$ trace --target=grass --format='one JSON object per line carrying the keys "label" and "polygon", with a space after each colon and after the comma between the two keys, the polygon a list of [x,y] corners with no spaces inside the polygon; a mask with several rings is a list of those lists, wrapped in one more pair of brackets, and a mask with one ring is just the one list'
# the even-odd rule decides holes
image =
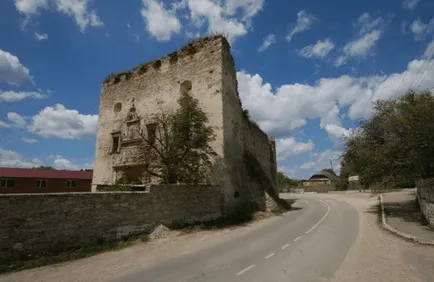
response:
{"label": "grass", "polygon": [[149,240],[147,235],[141,234],[143,235],[135,235],[119,241],[109,242],[97,245],[92,246],[84,247],[77,249],[66,251],[56,254],[50,254],[34,259],[22,261],[15,261],[8,265],[0,265],[0,273],[3,273],[28,269],[54,264],[81,259],[99,254],[105,252],[118,250],[132,245],[139,241],[140,242],[146,242]]}

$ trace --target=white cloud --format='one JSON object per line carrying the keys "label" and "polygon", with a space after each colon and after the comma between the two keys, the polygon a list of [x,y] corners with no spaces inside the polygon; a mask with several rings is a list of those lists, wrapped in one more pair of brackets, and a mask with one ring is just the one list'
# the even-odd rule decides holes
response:
{"label": "white cloud", "polygon": [[[29,159],[30,158],[25,158],[17,152],[11,150],[7,150],[0,148],[0,167],[11,167],[30,168],[43,166],[47,165],[43,161],[37,158]],[[52,164],[48,164],[48,166],[51,166],[56,169],[63,170],[71,170],[88,169],[93,167],[93,165],[82,161],[83,160],[72,161],[60,155],[56,155],[58,156],[53,156]],[[23,137],[23,141],[33,144],[35,140],[33,139],[24,140]]]}
{"label": "white cloud", "polygon": [[1,101],[8,102],[15,102],[20,101],[27,98],[40,99],[46,98],[47,96],[37,92],[21,92],[9,91],[1,92],[0,90],[0,103]]}
{"label": "white cloud", "polygon": [[367,13],[363,13],[353,25],[358,29],[358,34],[356,38],[346,43],[343,49],[343,54],[337,58],[335,62],[335,66],[340,66],[346,63],[349,58],[354,57],[364,57],[370,54],[378,41],[382,35],[385,24],[384,20],[380,17],[374,19]]}
{"label": "white cloud", "polygon": [[64,139],[83,139],[95,136],[97,125],[98,115],[85,115],[80,113],[76,110],[72,110],[66,109],[62,104],[56,104],[55,107],[47,107],[31,118],[31,123],[29,126],[29,131],[44,137],[56,137]]}
{"label": "white cloud", "polygon": [[48,38],[48,34],[44,33],[44,34],[35,33],[35,37],[38,41],[47,40]]}
{"label": "white cloud", "polygon": [[147,31],[159,41],[166,41],[170,40],[172,35],[180,32],[182,26],[176,15],[165,9],[163,2],[159,2],[155,0],[143,0],[144,7],[142,8],[141,13],[146,24]]}
{"label": "white cloud", "polygon": [[57,169],[73,170],[77,170],[80,168],[76,165],[72,164],[73,163],[69,160],[59,155],[57,156],[56,156],[53,162],[53,167]]}
{"label": "white cloud", "polygon": [[280,138],[276,140],[277,159],[281,161],[288,158],[302,154],[307,152],[311,152],[314,148],[314,144],[312,140],[307,140],[309,141],[305,143],[303,142],[297,142],[294,138],[290,137],[288,138]]}
{"label": "white cloud", "polygon": [[420,0],[405,0],[402,5],[403,7],[403,8],[411,10],[416,8],[418,3],[419,3]]}
{"label": "white cloud", "polygon": [[413,34],[414,39],[417,41],[423,40],[428,34],[434,33],[434,16],[427,24],[423,23],[420,19],[421,18],[416,19],[410,26],[410,30]]}
{"label": "white cloud", "polygon": [[179,10],[185,9],[187,6],[187,1],[189,0],[180,0],[176,2],[174,0],[171,4],[171,11],[175,13],[176,12]]}
{"label": "white cloud", "polygon": [[9,84],[18,86],[23,83],[28,81],[33,82],[33,78],[29,75],[29,69],[22,65],[17,57],[10,53],[0,49],[0,82],[8,83]]}
{"label": "white cloud", "polygon": [[[334,78],[321,78],[313,85],[298,83],[282,85],[274,91],[270,83],[265,83],[259,74],[252,75],[240,70],[237,75],[240,97],[244,107],[248,109],[253,119],[257,121],[264,130],[270,133],[281,136],[304,125],[309,119],[319,119],[320,127],[328,133],[331,139],[337,139],[338,136],[347,134],[348,130],[343,127],[340,117],[344,113],[352,120],[369,117],[372,112],[372,102],[382,99],[392,99],[398,97],[416,82],[420,90],[434,87],[434,68],[426,68],[427,64],[434,64],[434,60],[413,60],[408,65],[406,70],[400,73],[394,73],[387,75],[376,75],[364,77],[356,77],[345,75]],[[425,71],[420,71],[423,66]]]}
{"label": "white cloud", "polygon": [[90,1],[91,0],[14,0],[15,6],[17,10],[25,16],[25,23],[33,16],[37,14],[40,10],[44,9],[55,8],[59,12],[65,14],[74,18],[81,31],[84,32],[87,27],[90,26],[94,27],[103,26],[103,22],[99,18],[94,10],[89,10],[88,6]]}
{"label": "white cloud", "polygon": [[332,139],[337,140],[341,139],[340,138],[349,136],[352,131],[353,130],[347,129],[344,128],[344,127],[334,124],[328,124],[324,126],[324,129]]}
{"label": "white cloud", "polygon": [[30,138],[22,138],[22,141],[27,143],[32,144],[38,143],[38,140]]}
{"label": "white cloud", "polygon": [[43,163],[40,159],[35,158],[31,160],[24,160],[21,155],[14,151],[8,150],[7,150],[0,148],[0,167],[18,167],[27,168],[38,167],[44,164]]}
{"label": "white cloud", "polygon": [[52,165],[55,169],[64,170],[72,170],[89,169],[93,167],[93,164],[83,163],[82,160],[77,160],[79,161],[74,160],[72,161],[60,155],[56,155],[58,156],[53,156],[54,159]]}
{"label": "white cloud", "polygon": [[25,127],[26,123],[26,120],[20,115],[14,112],[10,112],[6,114],[8,115],[7,116],[8,120],[12,122],[14,126],[19,127]]}
{"label": "white cloud", "polygon": [[24,14],[29,15],[36,14],[39,8],[48,8],[48,4],[49,0],[14,0],[15,6],[18,11]]}
{"label": "white cloud", "polygon": [[11,126],[11,125],[1,120],[0,121],[0,129],[1,127],[6,128],[10,128]]}
{"label": "white cloud", "polygon": [[258,50],[260,52],[264,51],[270,47],[271,45],[276,43],[276,36],[273,34],[269,34],[264,38],[262,43]]}
{"label": "white cloud", "polygon": [[248,25],[234,18],[229,17],[228,15],[224,14],[224,7],[219,5],[219,3],[213,2],[209,0],[188,0],[188,5],[191,14],[191,18],[198,28],[206,22],[208,22],[208,32],[211,33],[215,32],[218,33],[222,33],[228,36],[228,39],[231,41],[235,40],[235,38],[246,34]]}
{"label": "white cloud", "polygon": [[434,40],[430,42],[426,48],[426,49],[423,56],[426,59],[432,59],[432,58],[434,55]]}
{"label": "white cloud", "polygon": [[286,41],[291,41],[293,37],[295,34],[309,30],[315,21],[316,19],[313,15],[309,14],[304,10],[302,10],[297,13],[297,21],[295,26],[289,33],[286,37]]}
{"label": "white cloud", "polygon": [[319,40],[314,44],[306,46],[299,51],[299,55],[300,55],[307,58],[324,58],[328,55],[330,51],[334,49],[335,46],[331,40],[327,38],[328,39],[322,40],[324,41]]}
{"label": "white cloud", "polygon": [[350,42],[344,46],[344,53],[349,56],[363,56],[367,55],[369,51],[373,48],[379,39],[380,39],[381,32],[382,31],[377,29],[370,32],[364,35],[360,38],[356,40]]}
{"label": "white cloud", "polygon": [[330,161],[332,162],[335,173],[338,175],[341,167],[340,157],[342,152],[330,149],[323,151],[314,155],[312,160],[301,165],[297,170],[297,174],[302,175],[306,178],[308,178],[314,173],[318,172],[323,169],[330,168]]}
{"label": "white cloud", "polygon": [[236,14],[239,10],[241,10],[242,16],[242,21],[246,22],[249,26],[249,21],[262,9],[264,2],[264,0],[226,0],[226,4],[224,10],[226,15],[232,16]]}

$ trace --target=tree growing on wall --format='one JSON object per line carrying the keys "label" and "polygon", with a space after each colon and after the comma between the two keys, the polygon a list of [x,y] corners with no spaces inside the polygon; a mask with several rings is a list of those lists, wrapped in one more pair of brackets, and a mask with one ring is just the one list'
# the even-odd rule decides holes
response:
{"label": "tree growing on wall", "polygon": [[346,141],[345,151],[342,157],[342,172],[347,175],[354,173],[360,175],[362,184],[385,183],[390,183],[395,186],[404,186],[411,185],[415,179],[434,177],[434,97],[429,91],[419,92],[409,91],[398,99],[381,101],[376,102],[372,116],[359,127]]}
{"label": "tree growing on wall", "polygon": [[186,81],[181,86],[181,94],[178,100],[179,108],[175,111],[166,110],[161,107],[159,113],[153,115],[148,118],[149,122],[146,129],[141,131],[140,135],[145,144],[145,155],[148,162],[145,170],[148,175],[159,178],[162,183],[187,183],[191,184],[200,183],[207,183],[210,181],[213,164],[213,159],[216,155],[210,144],[215,139],[215,135],[211,126],[208,125],[208,118],[206,114],[199,106],[198,100],[193,98],[190,93],[191,87],[191,81]]}

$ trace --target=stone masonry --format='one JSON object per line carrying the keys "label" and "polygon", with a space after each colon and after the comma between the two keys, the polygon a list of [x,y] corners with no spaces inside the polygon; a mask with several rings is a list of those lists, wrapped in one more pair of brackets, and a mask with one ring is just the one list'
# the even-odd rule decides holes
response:
{"label": "stone masonry", "polygon": [[114,241],[137,234],[149,234],[157,225],[162,224],[172,228],[182,227],[182,225],[215,220],[221,216],[219,199],[220,195],[220,188],[216,186],[204,186],[165,185],[161,186],[151,186],[149,192],[126,192],[39,194],[17,194],[1,195],[0,200],[1,226],[0,231],[0,273],[21,265],[24,261],[59,253],[63,251],[98,245],[107,242]]}
{"label": "stone masonry", "polygon": [[198,100],[201,107],[208,116],[210,125],[214,128],[216,138],[212,146],[218,156],[215,161],[219,163],[220,170],[216,171],[217,183],[222,189],[221,205],[224,213],[230,213],[247,205],[253,205],[257,209],[265,209],[265,191],[273,197],[278,197],[276,186],[276,156],[274,139],[262,131],[256,123],[252,122],[243,110],[239,96],[235,68],[228,41],[222,36],[213,36],[198,39],[163,58],[139,65],[130,71],[111,75],[103,82],[100,100],[96,150],[92,188],[95,192],[98,185],[114,185],[126,176],[142,183],[147,180],[134,176],[135,172],[147,163],[143,153],[143,142],[133,133],[141,129],[149,135],[157,125],[147,123],[147,117],[158,112],[161,107],[174,109],[178,106],[177,102],[182,86],[191,83],[191,95]]}
{"label": "stone masonry", "polygon": [[427,179],[421,180],[417,182],[417,196],[419,204],[421,211],[427,220],[430,226],[434,228],[434,178],[432,179]]}

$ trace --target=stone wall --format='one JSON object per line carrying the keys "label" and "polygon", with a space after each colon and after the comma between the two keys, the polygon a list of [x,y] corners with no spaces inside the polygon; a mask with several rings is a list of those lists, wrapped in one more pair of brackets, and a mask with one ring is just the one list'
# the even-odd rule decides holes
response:
{"label": "stone wall", "polygon": [[[146,161],[142,153],[143,149],[134,137],[129,135],[129,126],[127,122],[127,118],[133,105],[139,121],[140,128],[145,129],[152,115],[161,113],[161,108],[165,111],[175,111],[179,105],[177,101],[180,96],[180,88],[184,81],[191,81],[192,86],[190,94],[199,101],[199,105],[207,115],[209,120],[209,125],[213,127],[216,138],[211,146],[219,156],[223,158],[223,120],[221,91],[222,85],[222,70],[221,63],[222,37],[210,37],[195,41],[161,59],[139,65],[130,71],[110,76],[103,83],[100,97],[98,127],[96,141],[93,181],[93,192],[97,185],[114,185],[118,179],[123,168],[142,164]],[[117,152],[112,152],[112,134],[120,134],[121,149]]]}
{"label": "stone wall", "polygon": [[421,180],[417,182],[417,195],[420,208],[425,217],[429,223],[430,226],[434,227],[434,177],[433,179],[429,179]]}
{"label": "stone wall", "polygon": [[[231,54],[229,45],[223,44],[222,59],[222,63],[223,91],[222,95],[223,103],[224,152],[228,185],[224,187],[231,187],[232,191],[227,191],[226,202],[228,206],[237,208],[244,205],[253,203],[255,207],[265,211],[266,205],[265,191],[274,198],[278,197],[276,181],[277,166],[276,161],[275,143],[273,138],[260,129],[258,125],[251,120],[247,112],[243,110],[238,91],[238,86],[236,74],[235,63]],[[232,194],[237,195],[237,197],[232,197]]]}
{"label": "stone wall", "polygon": [[42,194],[26,194],[4,195],[0,197],[0,271],[7,270],[9,265],[42,255],[59,253],[65,250],[94,245],[121,239],[128,236],[151,232],[156,225],[161,224],[174,227],[178,227],[184,224],[214,220],[221,216],[220,197],[220,188],[216,186],[195,186],[171,185],[169,186],[151,186],[150,192],[125,192]]}

